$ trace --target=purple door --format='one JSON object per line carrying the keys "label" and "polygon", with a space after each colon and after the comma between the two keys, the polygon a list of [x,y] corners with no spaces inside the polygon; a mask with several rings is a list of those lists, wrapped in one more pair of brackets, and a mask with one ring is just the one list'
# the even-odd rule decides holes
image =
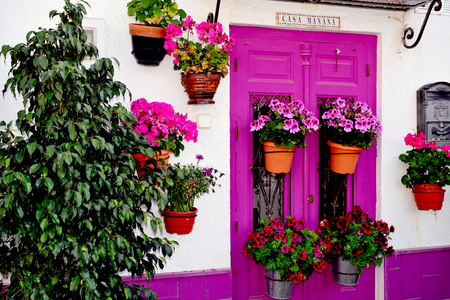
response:
{"label": "purple door", "polygon": [[[285,101],[301,99],[307,108],[319,116],[318,100],[329,97],[347,97],[367,102],[374,111],[376,107],[376,36],[299,31],[291,30],[231,26],[231,33],[236,35],[237,43],[232,57],[231,82],[231,106],[230,110],[231,132],[231,240],[233,283],[233,300],[256,299],[270,299],[266,294],[262,268],[241,253],[248,233],[261,218],[292,214],[298,218],[303,217],[308,227],[313,230],[320,222],[319,209],[320,202],[319,187],[320,181],[318,172],[319,158],[319,134],[310,134],[307,140],[308,146],[296,152],[290,175],[282,176],[266,172],[258,163],[261,153],[258,142],[249,130],[249,124],[257,117],[258,111],[272,99]],[[330,264],[324,274],[313,274],[307,282],[294,286],[292,299],[375,299],[375,277],[373,268],[365,270],[357,287],[344,287],[333,282]],[[355,175],[348,178],[347,208],[351,208],[352,204],[358,204],[375,219],[376,198],[375,189],[376,178],[375,166],[376,150],[374,145],[370,150],[364,152],[360,157]]]}

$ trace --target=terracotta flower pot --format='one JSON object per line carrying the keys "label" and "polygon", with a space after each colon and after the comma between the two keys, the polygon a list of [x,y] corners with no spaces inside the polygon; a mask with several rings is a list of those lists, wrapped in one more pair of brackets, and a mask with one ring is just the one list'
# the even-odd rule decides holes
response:
{"label": "terracotta flower pot", "polygon": [[[146,159],[147,161],[150,157],[148,155],[144,155],[140,153],[134,153],[136,154],[132,154],[132,157],[137,160],[139,164],[138,168],[138,172],[139,176],[141,176],[146,173],[145,172],[142,167],[146,166],[152,168],[154,168],[152,164],[145,165]],[[158,155],[158,158],[156,155],[152,157],[157,161],[157,167],[161,167],[161,166],[167,169],[167,165],[169,161],[169,159],[170,151],[166,150],[161,150],[161,154]],[[165,165],[163,166],[161,161],[161,159],[163,159]]]}
{"label": "terracotta flower pot", "polygon": [[445,190],[438,184],[416,184],[414,187],[413,192],[417,206],[419,210],[441,210],[444,199]]}
{"label": "terracotta flower pot", "polygon": [[161,27],[156,27],[144,25],[143,24],[131,23],[129,26],[129,32],[132,37],[133,54],[138,64],[145,65],[154,66],[158,66],[164,57],[166,56],[167,52],[164,48],[165,36],[165,29]]}
{"label": "terracotta flower pot", "polygon": [[288,173],[290,172],[293,159],[296,149],[296,147],[291,148],[287,149],[283,147],[276,147],[274,143],[268,141],[263,143],[264,147],[265,167],[266,170],[272,173]]}
{"label": "terracotta flower pot", "polygon": [[198,210],[194,206],[190,212],[175,212],[165,209],[163,213],[165,228],[168,233],[181,235],[188,234],[192,231],[194,225]]}
{"label": "terracotta flower pot", "polygon": [[330,147],[330,168],[333,172],[341,174],[353,174],[355,170],[359,156],[363,148],[354,146],[346,146],[336,143],[329,141],[326,142]]}
{"label": "terracotta flower pot", "polygon": [[182,73],[181,76],[181,83],[189,97],[188,104],[214,104],[213,98],[216,92],[218,86],[220,82],[221,77],[220,73],[210,73],[209,75],[206,73],[190,73],[186,74]]}

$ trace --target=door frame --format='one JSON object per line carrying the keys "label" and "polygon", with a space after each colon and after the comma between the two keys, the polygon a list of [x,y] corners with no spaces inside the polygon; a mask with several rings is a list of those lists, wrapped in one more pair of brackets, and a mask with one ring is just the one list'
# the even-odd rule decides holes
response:
{"label": "door frame", "polygon": [[[377,36],[372,34],[360,34],[336,32],[309,31],[281,28],[250,26],[230,25],[230,34],[234,34],[237,39],[241,38],[264,37],[268,39],[277,39],[282,33],[283,39],[292,40],[298,40],[299,34],[305,43],[300,49],[303,60],[302,70],[304,78],[303,97],[305,101],[314,95],[310,78],[311,72],[309,58],[312,50],[307,43],[326,43],[359,44],[361,40],[371,44],[369,55],[372,75],[368,80],[367,94],[376,105],[377,57]],[[237,224],[238,214],[237,208],[239,204],[237,197],[246,199],[253,196],[249,188],[244,192],[237,190],[236,177],[237,170],[236,165],[235,151],[237,136],[246,135],[245,130],[238,126],[236,118],[237,85],[235,73],[236,69],[235,60],[237,51],[233,51],[230,59],[231,63],[230,74],[230,160],[231,171],[230,192],[230,208],[231,212],[230,219],[231,265],[233,277],[233,299],[238,299],[236,288],[238,256],[242,254],[243,247],[249,228],[243,224]],[[314,215],[318,215],[318,205],[304,205],[300,203],[292,210],[301,211],[308,228],[313,228],[318,225],[308,221],[314,219]],[[363,184],[356,188],[371,195],[375,203],[364,210],[372,217],[376,217],[376,184],[368,183],[369,180],[363,180]],[[376,157],[376,145],[373,145],[366,155],[361,156],[363,160],[369,157]],[[302,294],[306,300],[309,296],[309,291],[304,288]],[[248,182],[240,182],[240,184],[250,185],[252,179],[250,174],[247,178]],[[315,190],[315,186],[310,186],[310,180],[305,185],[306,189]],[[376,168],[375,160],[371,158],[369,165]],[[312,167],[313,162],[309,161],[302,172],[306,172],[307,166]],[[303,199],[308,197],[304,191]],[[374,272],[371,276],[375,282]],[[251,221],[251,215],[246,216]],[[252,147],[250,142],[247,146]],[[372,109],[376,108],[371,104]]]}

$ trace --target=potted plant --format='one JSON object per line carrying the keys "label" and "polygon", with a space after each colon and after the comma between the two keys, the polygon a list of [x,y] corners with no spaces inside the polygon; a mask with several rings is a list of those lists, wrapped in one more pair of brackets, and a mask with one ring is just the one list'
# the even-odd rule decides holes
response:
{"label": "potted plant", "polygon": [[[187,114],[184,115],[174,111],[173,105],[163,102],[149,102],[144,97],[131,102],[131,111],[137,119],[132,124],[135,132],[143,136],[158,153],[153,159],[164,159],[166,166],[169,158],[169,153],[173,152],[176,157],[180,156],[180,151],[184,150],[183,140],[196,142],[198,135],[197,124],[187,119]],[[153,155],[153,150],[149,149],[150,154],[143,155],[141,150],[133,154],[134,158],[139,161],[140,167],[139,173],[141,177],[146,172],[144,167],[152,169],[151,165],[155,163],[154,161],[148,161]],[[160,166],[162,162],[159,160],[158,165]]]}
{"label": "potted plant", "polygon": [[409,164],[406,173],[401,180],[404,185],[408,188],[412,188],[416,203],[419,210],[440,210],[442,206],[445,191],[442,187],[450,184],[450,157],[450,145],[443,145],[440,151],[434,141],[426,142],[426,138],[422,131],[420,134],[407,134],[404,140],[407,146],[414,147],[398,157],[403,162]]}
{"label": "potted plant", "polygon": [[331,156],[330,163],[330,167],[333,172],[343,174],[352,174],[354,173],[359,155],[363,149],[369,149],[372,144],[381,133],[382,129],[381,123],[371,110],[367,104],[362,102],[351,99],[346,99],[338,98],[329,100],[321,105],[324,111],[321,117],[322,121],[322,127],[328,140],[327,144],[330,146],[330,152]]}
{"label": "potted plant", "polygon": [[342,216],[322,220],[318,228],[318,232],[327,245],[325,254],[327,258],[333,260],[333,266],[334,280],[338,283],[344,285],[352,286],[357,284],[360,276],[363,272],[363,268],[368,267],[373,264],[379,267],[386,255],[391,255],[394,251],[393,247],[388,245],[389,234],[394,231],[394,227],[382,221],[376,221],[372,219],[362,210],[360,206],[357,205],[353,207],[352,211]]}
{"label": "potted plant", "polygon": [[[125,84],[113,80],[114,62],[107,58],[97,59],[89,69],[82,64],[86,57],[96,57],[98,48],[86,42],[87,36],[81,25],[86,12],[83,0],[75,4],[66,0],[63,12],[51,11],[49,17],[61,19],[55,28],[29,32],[25,42],[14,46],[3,45],[0,55],[12,64],[3,92],[10,91],[23,99],[24,108],[18,112],[16,121],[7,124],[1,121],[0,138],[0,196],[0,272],[11,275],[7,292],[8,296],[17,299],[156,299],[156,294],[144,286],[126,285],[119,273],[126,272],[139,277],[145,274],[148,280],[165,262],[165,257],[171,256],[175,242],[144,234],[144,219],[155,231],[158,227],[159,219],[153,219],[150,212],[153,201],[163,201],[158,188],[148,181],[138,179],[134,174],[136,162],[125,150],[138,143],[139,136],[134,132],[131,123],[136,118],[120,103],[112,104],[113,97],[128,94]],[[166,180],[160,172],[154,172],[153,179]]]}
{"label": "potted plant", "polygon": [[128,11],[128,16],[135,16],[136,21],[141,23],[129,23],[129,31],[132,37],[133,53],[138,64],[158,66],[166,54],[164,47],[165,28],[170,24],[181,24],[181,20],[187,16],[183,9],[178,9],[177,3],[172,0],[133,0],[127,3]]}
{"label": "potted plant", "polygon": [[[174,70],[183,70],[181,77],[182,84],[188,94],[189,98],[188,104],[214,104],[213,98],[220,81],[220,77],[224,78],[228,74],[229,56],[236,41],[235,37],[230,37],[223,31],[221,23],[215,23],[203,22],[198,24],[189,16],[183,21],[183,27],[175,24],[170,24],[166,30],[166,41],[164,46],[168,55],[173,55]],[[195,36],[194,32],[198,35],[195,41]]]}
{"label": "potted plant", "polygon": [[206,193],[213,192],[214,194],[217,180],[224,175],[224,174],[213,168],[203,167],[199,167],[199,162],[204,159],[202,155],[196,155],[197,162],[196,165],[192,164],[185,165],[175,164],[169,167],[168,172],[168,176],[172,182],[166,186],[167,194],[167,203],[165,207],[159,207],[163,214],[165,226],[167,233],[187,234],[191,232],[194,224],[198,209],[194,207],[195,199],[199,198]]}
{"label": "potted plant", "polygon": [[264,145],[265,161],[265,167],[267,171],[274,173],[289,173],[294,155],[297,148],[306,146],[305,138],[306,134],[319,130],[319,121],[310,110],[305,109],[303,102],[299,100],[291,100],[288,104],[276,100],[272,100],[269,105],[268,115],[262,115],[255,121],[250,124],[250,131],[260,131],[259,140]]}
{"label": "potted plant", "polygon": [[248,236],[244,246],[244,255],[252,258],[258,264],[262,264],[265,268],[266,286],[268,295],[277,299],[288,299],[291,295],[293,283],[299,283],[308,279],[314,271],[320,273],[326,268],[327,264],[324,258],[325,244],[317,233],[304,228],[304,219],[299,220],[289,215],[284,223],[277,217],[269,221],[262,219],[260,228],[251,231]]}

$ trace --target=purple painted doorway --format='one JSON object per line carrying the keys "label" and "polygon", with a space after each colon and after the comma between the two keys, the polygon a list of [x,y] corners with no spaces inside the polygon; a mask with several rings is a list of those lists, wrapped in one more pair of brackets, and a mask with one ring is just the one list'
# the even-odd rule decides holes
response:
{"label": "purple painted doorway", "polygon": [[[307,138],[308,147],[297,150],[291,171],[282,181],[283,189],[275,193],[279,199],[269,204],[261,201],[262,187],[275,185],[279,177],[268,177],[263,185],[255,183],[255,158],[259,155],[257,142],[249,129],[249,123],[255,119],[256,105],[262,105],[273,98],[284,101],[301,99],[307,108],[319,116],[318,99],[330,97],[347,97],[368,103],[372,109],[376,111],[376,36],[337,33],[315,32],[281,29],[231,26],[229,31],[237,37],[237,43],[231,58],[231,102],[230,106],[231,144],[231,239],[233,286],[233,300],[270,299],[266,294],[262,267],[255,265],[254,261],[241,254],[248,234],[260,217],[272,212],[304,218],[308,228],[313,229],[320,223],[319,208],[319,134],[310,134]],[[324,273],[312,275],[308,281],[294,286],[292,299],[316,300],[327,299],[375,299],[375,268],[366,269],[357,287],[344,287],[333,282],[330,264]],[[355,176],[349,176],[347,204],[348,211],[353,204],[359,204],[371,217],[376,218],[376,147],[372,146],[360,156]]]}

